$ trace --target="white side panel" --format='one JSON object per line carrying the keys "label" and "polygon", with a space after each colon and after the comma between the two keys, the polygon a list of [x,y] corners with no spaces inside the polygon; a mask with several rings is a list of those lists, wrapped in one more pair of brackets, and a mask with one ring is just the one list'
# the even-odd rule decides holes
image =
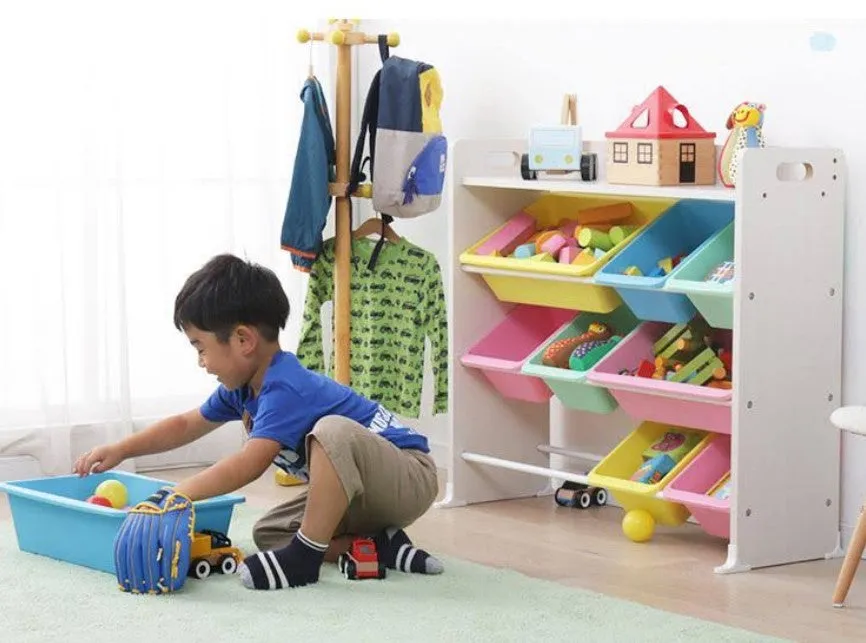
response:
{"label": "white side panel", "polygon": [[453,208],[449,215],[449,230],[451,242],[451,300],[449,308],[454,314],[449,325],[451,354],[450,365],[451,432],[453,443],[448,492],[440,507],[534,495],[548,488],[547,480],[536,475],[467,462],[460,455],[465,451],[542,466],[548,466],[549,457],[536,449],[537,445],[549,441],[549,405],[506,400],[500,395],[479,370],[464,367],[459,360],[468,348],[495,327],[513,306],[499,302],[479,275],[463,272],[459,259],[460,253],[521,208],[535,200],[539,194],[530,191],[464,187],[461,180],[469,173],[513,173],[515,150],[518,154],[525,148],[526,142],[514,141],[501,146],[502,153],[489,154],[490,141],[458,141],[454,147]]}
{"label": "white side panel", "polygon": [[[726,571],[823,558],[837,549],[839,521],[840,433],[829,422],[830,414],[839,404],[841,394],[845,173],[840,150],[771,148],[748,151],[743,159],[736,211],[735,251],[737,276],[734,309],[734,371],[732,459],[734,494],[732,509],[732,539]],[[808,164],[807,178],[800,180],[781,180],[785,164]]]}

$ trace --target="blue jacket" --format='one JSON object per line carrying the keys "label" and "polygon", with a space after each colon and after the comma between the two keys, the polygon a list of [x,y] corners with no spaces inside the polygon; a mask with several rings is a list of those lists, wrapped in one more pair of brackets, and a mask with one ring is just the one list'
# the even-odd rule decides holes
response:
{"label": "blue jacket", "polygon": [[292,262],[297,269],[308,273],[322,247],[322,234],[330,208],[332,199],[329,193],[329,183],[335,180],[336,153],[330,118],[322,87],[314,76],[305,82],[300,95],[304,108],[301,130],[294,165],[291,185],[281,231],[281,247],[290,253]]}

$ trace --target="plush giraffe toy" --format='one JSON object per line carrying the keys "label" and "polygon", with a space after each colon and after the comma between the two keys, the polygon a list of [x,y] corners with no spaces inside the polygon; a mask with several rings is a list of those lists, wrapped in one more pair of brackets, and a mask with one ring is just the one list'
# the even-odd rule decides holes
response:
{"label": "plush giraffe toy", "polygon": [[762,130],[765,108],[764,104],[749,102],[743,102],[734,109],[729,116],[726,123],[726,129],[731,130],[719,156],[718,171],[721,182],[727,187],[735,187],[742,153],[746,148],[765,148],[765,141]]}

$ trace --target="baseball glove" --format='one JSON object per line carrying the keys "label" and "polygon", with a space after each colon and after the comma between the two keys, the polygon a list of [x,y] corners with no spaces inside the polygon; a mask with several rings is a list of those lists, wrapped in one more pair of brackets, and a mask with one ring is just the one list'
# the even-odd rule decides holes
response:
{"label": "baseball glove", "polygon": [[164,487],[132,508],[122,524],[114,542],[115,570],[120,589],[132,593],[162,594],[180,590],[183,586],[189,570],[191,545],[194,527],[194,505],[186,495],[175,493],[172,488]]}

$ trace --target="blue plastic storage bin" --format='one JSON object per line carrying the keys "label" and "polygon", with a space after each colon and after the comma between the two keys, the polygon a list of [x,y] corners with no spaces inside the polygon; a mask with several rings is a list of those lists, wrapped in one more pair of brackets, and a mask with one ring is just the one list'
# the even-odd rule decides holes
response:
{"label": "blue plastic storage bin", "polygon": [[[128,505],[132,506],[143,500],[163,486],[173,483],[136,474],[118,471],[86,476],[71,475],[4,482],[0,482],[0,491],[7,492],[19,548],[24,551],[114,574],[114,538],[126,515],[126,511],[87,503],[86,499],[94,494],[95,488],[104,480],[117,479],[126,486],[128,493]],[[229,494],[194,502],[196,532],[207,528],[228,534],[234,505],[246,501],[242,495]]]}
{"label": "blue plastic storage bin", "polygon": [[[692,253],[701,249],[715,234],[734,220],[734,203],[688,199],[679,201],[654,220],[605,266],[594,275],[595,283],[612,286],[636,316],[641,320],[674,323],[684,323],[693,318],[697,311],[686,294],[662,290],[669,275],[647,276],[655,270],[660,260],[681,255],[683,261]],[[644,276],[632,276],[624,273],[631,266],[637,266]]]}

